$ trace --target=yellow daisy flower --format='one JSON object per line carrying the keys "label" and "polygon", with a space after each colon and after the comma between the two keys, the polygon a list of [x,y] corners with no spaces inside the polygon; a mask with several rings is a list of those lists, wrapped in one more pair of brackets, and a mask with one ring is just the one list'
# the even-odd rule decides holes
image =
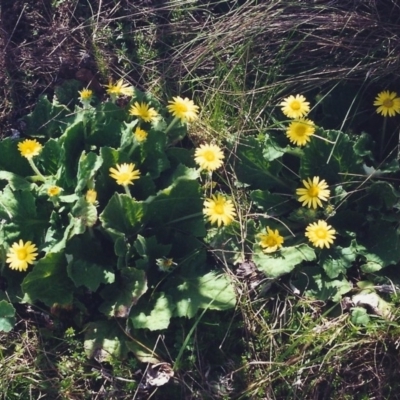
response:
{"label": "yellow daisy flower", "polygon": [[144,130],[139,127],[137,127],[134,133],[134,135],[135,139],[139,142],[143,142],[147,139],[148,133]]}
{"label": "yellow daisy flower", "polygon": [[47,194],[51,197],[58,196],[62,190],[63,189],[57,186],[50,186],[47,191]]}
{"label": "yellow daisy flower", "polygon": [[167,106],[167,108],[172,115],[177,118],[181,120],[181,122],[192,122],[197,119],[198,115],[197,117],[199,107],[195,105],[193,101],[186,98],[184,99],[178,96],[172,98],[174,99],[169,101],[170,105]]}
{"label": "yellow daisy flower", "polygon": [[374,102],[374,106],[378,107],[376,111],[380,114],[384,116],[384,117],[389,116],[391,117],[396,115],[396,113],[400,113],[400,98],[398,97],[396,92],[382,91],[377,96]]}
{"label": "yellow daisy flower", "polygon": [[28,158],[26,159],[31,159],[35,156],[39,155],[43,147],[40,143],[35,140],[27,139],[22,142],[18,144],[18,148],[22,156]]}
{"label": "yellow daisy flower", "polygon": [[156,264],[159,268],[159,270],[163,272],[167,272],[171,270],[171,269],[178,264],[173,261],[173,258],[164,258],[166,257],[162,258],[156,259]]}
{"label": "yellow daisy flower", "polygon": [[135,102],[131,107],[129,111],[130,115],[136,116],[140,118],[144,121],[147,122],[151,122],[158,114],[156,110],[148,105],[149,104],[142,102],[144,103]]}
{"label": "yellow daisy flower", "polygon": [[286,132],[286,135],[292,143],[298,146],[303,146],[310,141],[310,137],[314,134],[315,130],[314,122],[308,119],[300,119],[294,121],[290,123]]}
{"label": "yellow daisy flower", "polygon": [[329,199],[330,194],[330,190],[328,189],[328,185],[325,180],[321,179],[317,176],[312,179],[308,178],[308,179],[302,181],[305,187],[306,188],[300,188],[296,190],[296,194],[301,197],[299,197],[298,201],[302,202],[302,206],[307,206],[307,207],[316,209],[318,206],[322,207],[322,203],[321,200],[326,201]]}
{"label": "yellow daisy flower", "polygon": [[80,93],[80,97],[79,99],[81,103],[85,106],[89,106],[91,101],[93,100],[93,91],[89,89],[83,89],[82,91],[78,91],[79,95]]}
{"label": "yellow daisy flower", "polygon": [[91,204],[95,204],[97,200],[97,192],[93,189],[88,189],[85,196],[86,201]]}
{"label": "yellow daisy flower", "polygon": [[197,148],[195,152],[195,156],[194,160],[201,168],[209,171],[213,171],[219,168],[223,163],[224,155],[222,151],[219,146],[211,144],[204,144]]}
{"label": "yellow daisy flower", "polygon": [[306,101],[305,97],[301,95],[292,96],[292,95],[286,98],[280,103],[281,109],[286,117],[296,119],[301,118],[308,114],[310,110],[310,103]]}
{"label": "yellow daisy flower", "polygon": [[117,164],[116,168],[109,168],[110,176],[116,180],[117,184],[124,186],[128,185],[133,184],[133,180],[140,179],[140,171],[134,169],[136,164],[131,163],[129,164],[125,163],[123,164]]}
{"label": "yellow daisy flower", "polygon": [[218,194],[219,195],[213,195],[212,198],[207,198],[204,203],[204,207],[203,212],[208,219],[212,224],[217,223],[219,228],[223,224],[228,225],[233,221],[236,214],[232,201],[225,199],[222,195]]}
{"label": "yellow daisy flower", "polygon": [[307,226],[305,235],[315,247],[319,247],[322,249],[325,245],[328,249],[335,239],[335,235],[336,231],[329,225],[323,220],[319,220],[315,223],[312,223]]}
{"label": "yellow daisy flower", "polygon": [[27,270],[29,264],[33,264],[38,254],[37,252],[37,248],[30,240],[25,243],[21,240],[19,240],[19,244],[18,242],[13,243],[8,253],[7,252],[7,257],[6,262],[10,264],[9,267],[14,270],[25,271]]}
{"label": "yellow daisy flower", "polygon": [[109,85],[105,85],[107,94],[108,94],[114,99],[120,96],[132,96],[133,94],[133,90],[132,86],[129,85],[129,83],[124,83],[123,79],[121,79],[115,84],[113,84],[110,80]]}
{"label": "yellow daisy flower", "polygon": [[278,230],[273,230],[268,227],[267,228],[267,233],[262,233],[257,235],[260,239],[259,245],[262,247],[264,252],[267,253],[271,253],[277,251],[282,245],[284,241],[284,238],[280,235]]}

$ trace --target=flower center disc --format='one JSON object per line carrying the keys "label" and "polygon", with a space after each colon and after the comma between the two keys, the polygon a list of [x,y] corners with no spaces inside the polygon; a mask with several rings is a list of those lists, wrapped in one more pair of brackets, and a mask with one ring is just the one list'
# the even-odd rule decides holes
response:
{"label": "flower center disc", "polygon": [[16,251],[16,254],[19,260],[25,260],[27,256],[27,251],[24,249],[20,249]]}
{"label": "flower center disc", "polygon": [[212,151],[208,151],[204,153],[204,158],[208,161],[210,162],[215,160],[215,156],[213,152]]}
{"label": "flower center disc", "polygon": [[275,239],[276,238],[270,237],[269,236],[266,240],[266,244],[270,247],[273,247],[277,245],[277,243]]}
{"label": "flower center disc", "polygon": [[310,197],[318,197],[319,191],[320,190],[316,187],[311,187],[310,189],[309,187],[308,193]]}
{"label": "flower center disc", "polygon": [[391,99],[385,99],[383,102],[383,106],[387,107],[388,108],[394,107],[393,106],[393,100]]}
{"label": "flower center disc", "polygon": [[304,136],[306,131],[306,127],[302,125],[300,125],[299,127],[298,125],[296,132],[298,136]]}
{"label": "flower center disc", "polygon": [[326,233],[327,233],[325,229],[317,229],[315,232],[316,236],[320,239],[326,239],[327,235]]}
{"label": "flower center disc", "polygon": [[216,204],[214,209],[215,213],[220,214],[224,214],[224,206],[221,204]]}
{"label": "flower center disc", "polygon": [[293,101],[291,105],[291,108],[294,110],[299,110],[300,108],[300,102],[298,101]]}

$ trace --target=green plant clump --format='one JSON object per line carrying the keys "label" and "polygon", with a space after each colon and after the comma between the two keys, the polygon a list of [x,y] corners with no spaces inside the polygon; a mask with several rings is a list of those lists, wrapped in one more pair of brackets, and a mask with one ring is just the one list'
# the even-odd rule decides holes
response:
{"label": "green plant clump", "polygon": [[[158,356],[151,349],[154,343],[145,341],[143,332],[168,329],[171,318],[184,317],[193,318],[200,309],[224,310],[235,306],[235,294],[230,281],[208,260],[204,239],[207,232],[203,212],[203,193],[200,183],[201,170],[196,167],[192,151],[173,146],[186,135],[188,123],[196,119],[198,107],[190,100],[177,97],[171,101],[168,110],[153,97],[128,86],[121,81],[107,86],[108,101],[94,103],[93,93],[85,88],[80,93],[81,106],[76,106],[73,112],[55,99],[51,102],[46,98],[41,98],[33,112],[26,117],[28,140],[6,138],[0,142],[0,257],[2,278],[7,285],[0,292],[0,330],[11,331],[15,321],[15,311],[12,303],[39,303],[55,310],[61,308],[73,310],[76,325],[85,329],[85,353],[103,362],[113,357],[124,357],[130,350],[142,361],[157,362]],[[125,107],[115,104],[122,95],[133,98]]]}

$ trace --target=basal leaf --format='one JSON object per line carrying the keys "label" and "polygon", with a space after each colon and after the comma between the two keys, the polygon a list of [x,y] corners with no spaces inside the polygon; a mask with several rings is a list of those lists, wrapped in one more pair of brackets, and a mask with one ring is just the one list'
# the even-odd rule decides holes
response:
{"label": "basal leaf", "polygon": [[85,286],[94,293],[97,290],[101,283],[105,284],[109,284],[113,283],[115,279],[115,275],[113,271],[108,270],[102,265],[97,264],[77,259],[79,260],[72,260],[68,265],[67,271],[68,275],[75,284],[76,287]]}
{"label": "basal leaf", "polygon": [[170,283],[171,287],[167,292],[171,297],[176,307],[173,316],[193,318],[199,309],[226,310],[234,307],[236,303],[236,298],[234,288],[231,281],[226,275],[217,273],[213,271],[205,274],[200,270],[198,271],[195,270],[189,271],[182,270],[181,274],[172,279]]}
{"label": "basal leaf", "polygon": [[38,157],[39,164],[39,168],[43,173],[45,175],[56,175],[57,171],[58,171],[60,159],[62,158],[62,149],[58,140],[50,139],[45,143],[41,152]]}
{"label": "basal leaf", "polygon": [[90,152],[86,154],[83,152],[80,158],[78,168],[77,181],[78,179],[77,185],[75,191],[77,193],[84,191],[87,187],[89,182],[93,180],[93,178],[102,164],[102,158],[94,153]]}
{"label": "basal leaf", "polygon": [[65,125],[65,120],[70,111],[69,109],[55,100],[51,103],[46,96],[40,96],[40,97],[32,113],[23,118],[26,124],[25,134],[32,137],[38,137],[52,138],[59,137]]}
{"label": "basal leaf", "polygon": [[135,329],[148,329],[152,331],[158,330],[167,329],[175,307],[170,297],[161,292],[160,292],[154,300],[147,302],[146,306],[135,309],[133,309],[129,318]]}
{"label": "basal leaf", "polygon": [[313,261],[316,257],[314,250],[306,244],[300,244],[302,245],[291,247],[283,247],[279,252],[267,254],[260,249],[256,250],[253,256],[253,259],[258,269],[265,273],[267,277],[276,278],[281,276],[290,272],[298,265],[304,261]]}
{"label": "basal leaf", "polygon": [[4,300],[0,300],[0,331],[5,332],[10,332],[13,328],[15,324],[16,319],[15,316],[15,310],[13,306],[8,302]]}
{"label": "basal leaf", "polygon": [[365,326],[369,324],[370,320],[370,318],[368,314],[366,309],[362,307],[353,307],[351,311],[351,322],[356,325],[358,325]]}
{"label": "basal leaf", "polygon": [[5,172],[6,171],[13,173],[21,177],[25,177],[30,176],[34,174],[26,158],[21,156],[17,146],[19,142],[10,138],[6,138],[0,141],[0,170]]}
{"label": "basal leaf", "polygon": [[137,234],[141,229],[147,215],[147,204],[135,200],[125,194],[121,194],[115,193],[110,200],[102,213],[99,217],[105,230],[113,234],[125,234],[129,236]]}
{"label": "basal leaf", "polygon": [[250,197],[256,205],[260,208],[269,216],[274,216],[276,217],[287,213],[291,211],[296,208],[298,204],[288,196],[284,196],[277,194],[272,194],[267,190],[255,190],[250,193]]}
{"label": "basal leaf", "polygon": [[22,190],[31,191],[34,185],[30,183],[21,177],[13,173],[5,171],[0,171],[0,180],[6,180],[9,184],[10,188],[15,191],[16,190]]}
{"label": "basal leaf", "polygon": [[345,274],[347,269],[350,267],[355,260],[357,255],[356,249],[353,247],[344,248],[337,246],[328,251],[322,252],[320,258],[320,262],[323,268],[330,279],[333,279],[337,277],[342,273]]}
{"label": "basal leaf", "polygon": [[39,260],[32,271],[26,276],[22,284],[22,288],[25,294],[24,300],[30,302],[38,300],[44,303],[48,306],[51,306],[55,303],[62,304],[71,304],[73,299],[73,292],[74,286],[67,274],[67,262],[63,252],[59,253],[47,253],[45,257]]}
{"label": "basal leaf", "polygon": [[123,331],[115,321],[102,321],[98,321],[87,324],[84,331],[85,331],[84,347],[86,355],[90,358],[94,358],[99,362],[111,362],[115,359],[124,359],[127,355],[128,351],[125,344],[127,337]]}
{"label": "basal leaf", "polygon": [[283,187],[279,177],[279,173],[281,169],[281,164],[277,161],[267,161],[264,157],[262,147],[257,139],[248,136],[244,141],[241,141],[236,150],[236,158],[237,160],[234,165],[235,171],[240,182],[250,185],[251,188],[265,190],[277,187]]}
{"label": "basal leaf", "polygon": [[101,291],[101,295],[105,301],[100,307],[99,310],[106,315],[112,317],[127,318],[132,307],[137,303],[139,299],[147,290],[147,281],[145,272],[131,267],[126,267],[120,270],[120,275],[116,277],[115,283],[108,285]]}

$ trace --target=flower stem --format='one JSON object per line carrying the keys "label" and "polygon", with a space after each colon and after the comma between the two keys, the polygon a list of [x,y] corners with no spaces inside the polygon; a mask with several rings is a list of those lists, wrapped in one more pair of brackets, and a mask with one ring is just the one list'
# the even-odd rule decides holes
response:
{"label": "flower stem", "polygon": [[132,196],[128,187],[128,185],[123,185],[125,192],[128,196],[132,198]]}
{"label": "flower stem", "polygon": [[174,117],[174,118],[166,129],[165,132],[166,135],[173,126],[174,126],[179,119],[178,117]]}
{"label": "flower stem", "polygon": [[387,118],[385,115],[383,123],[383,127],[382,132],[380,145],[379,160],[382,161],[384,149],[385,144],[385,140],[387,123]]}
{"label": "flower stem", "polygon": [[41,179],[39,180],[45,181],[45,178],[38,169],[31,158],[28,158],[28,161],[31,167],[36,174]]}

